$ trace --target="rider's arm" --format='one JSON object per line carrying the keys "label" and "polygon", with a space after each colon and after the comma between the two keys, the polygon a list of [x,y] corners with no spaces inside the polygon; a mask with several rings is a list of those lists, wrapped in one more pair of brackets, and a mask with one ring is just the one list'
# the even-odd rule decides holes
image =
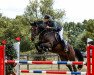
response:
{"label": "rider's arm", "polygon": [[50,28],[56,30],[57,28],[56,22],[52,21],[51,24]]}

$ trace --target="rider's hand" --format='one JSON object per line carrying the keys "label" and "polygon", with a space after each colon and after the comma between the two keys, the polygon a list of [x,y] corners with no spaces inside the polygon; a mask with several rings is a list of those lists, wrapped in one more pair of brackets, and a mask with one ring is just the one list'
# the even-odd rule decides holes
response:
{"label": "rider's hand", "polygon": [[48,29],[52,27],[48,26],[46,26],[47,29],[48,27]]}

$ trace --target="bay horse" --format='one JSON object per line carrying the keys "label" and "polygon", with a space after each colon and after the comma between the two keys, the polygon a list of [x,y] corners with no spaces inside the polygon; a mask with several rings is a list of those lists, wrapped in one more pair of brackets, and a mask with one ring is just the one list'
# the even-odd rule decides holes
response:
{"label": "bay horse", "polygon": [[[78,49],[74,50],[73,48],[69,43],[67,44],[68,48],[68,52],[65,52],[63,46],[62,46],[60,41],[58,40],[58,36],[57,32],[56,32],[52,29],[45,29],[45,27],[43,21],[36,21],[32,23],[30,23],[31,27],[31,39],[34,40],[35,38],[35,37],[39,35],[39,42],[35,44],[36,50],[37,48],[38,53],[43,53],[47,51],[58,54],[60,57],[61,61],[76,61],[76,60],[80,61],[84,61],[84,59],[81,53]],[[76,72],[77,70],[76,66],[74,65],[66,65],[69,69],[71,71]],[[78,65],[78,69],[81,70],[81,68],[84,66],[82,65]]]}

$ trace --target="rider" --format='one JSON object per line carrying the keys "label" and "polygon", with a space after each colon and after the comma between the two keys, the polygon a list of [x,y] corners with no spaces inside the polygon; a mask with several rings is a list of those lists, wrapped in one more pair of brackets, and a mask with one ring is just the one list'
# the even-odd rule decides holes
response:
{"label": "rider", "polygon": [[54,21],[53,20],[51,16],[49,15],[45,15],[44,18],[44,25],[46,25],[46,28],[54,28],[59,34],[62,46],[63,46],[66,53],[68,51],[67,44],[66,46],[67,42],[66,44],[63,38],[63,27],[59,25]]}

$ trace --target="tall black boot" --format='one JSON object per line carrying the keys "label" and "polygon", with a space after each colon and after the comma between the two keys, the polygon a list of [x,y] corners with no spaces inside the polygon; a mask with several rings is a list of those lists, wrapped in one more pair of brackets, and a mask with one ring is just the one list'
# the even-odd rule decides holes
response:
{"label": "tall black boot", "polygon": [[66,45],[64,40],[61,40],[61,43],[66,53],[67,51],[68,53],[68,50],[67,45]]}

